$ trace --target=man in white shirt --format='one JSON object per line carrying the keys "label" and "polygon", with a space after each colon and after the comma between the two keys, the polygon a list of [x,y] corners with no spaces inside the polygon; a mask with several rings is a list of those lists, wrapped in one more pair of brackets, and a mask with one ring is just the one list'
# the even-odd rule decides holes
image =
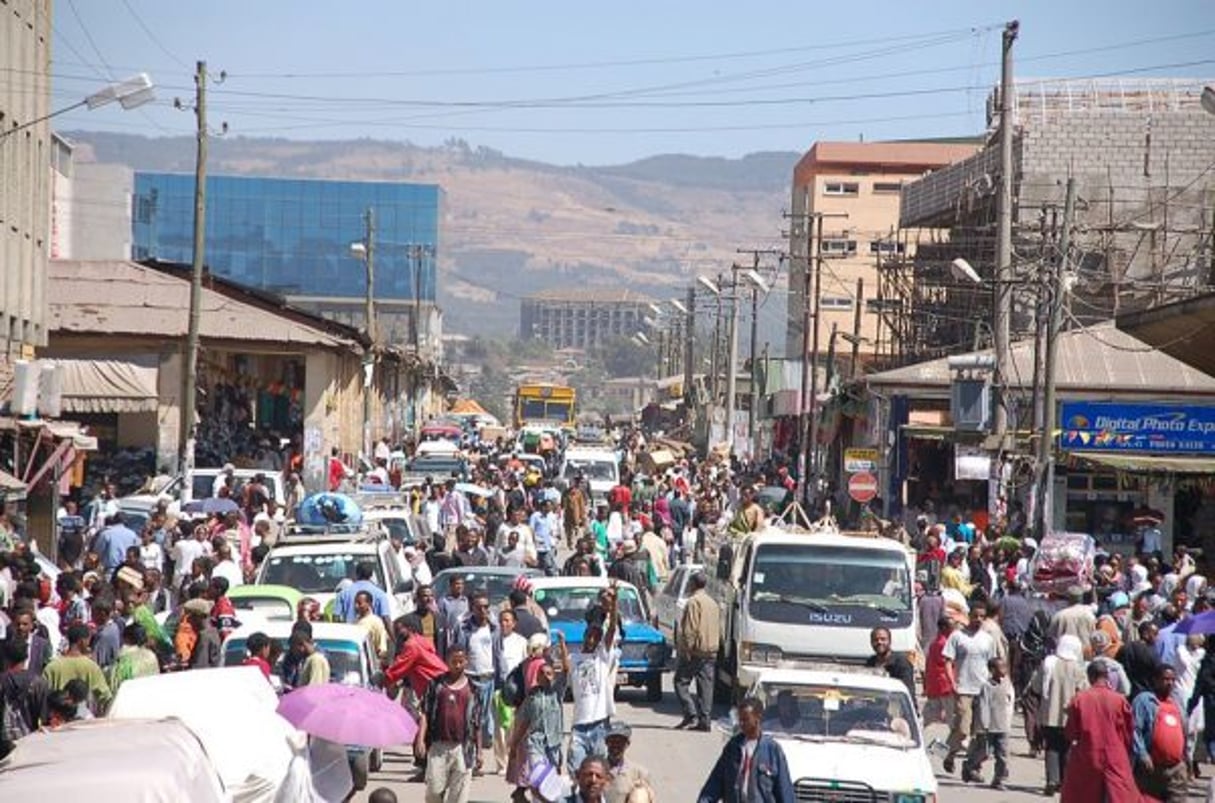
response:
{"label": "man in white shirt", "polygon": [[581,650],[570,655],[570,682],[573,690],[574,704],[568,767],[578,768],[587,755],[606,755],[606,739],[615,710],[614,697],[615,677],[619,667],[620,651],[615,644],[618,627],[616,585],[614,581],[602,597],[605,610],[604,623],[588,623],[584,635]]}
{"label": "man in white shirt", "polygon": [[230,544],[226,542],[221,542],[215,555],[216,561],[212,569],[212,577],[222,577],[227,580],[230,589],[244,584],[244,579],[241,567],[232,559],[232,549]]}
{"label": "man in white shirt", "polygon": [[206,541],[206,526],[198,525],[190,536],[179,539],[170,550],[170,555],[174,562],[174,573],[172,586],[174,590],[179,589],[185,578],[189,577],[195,559],[210,553],[210,545]]}
{"label": "man in white shirt", "polygon": [[500,526],[496,538],[495,549],[500,552],[507,546],[510,532],[517,531],[520,545],[523,551],[523,561],[525,565],[535,565],[537,559],[534,532],[528,523],[524,520],[526,512],[523,508],[515,508],[510,511],[509,521]]}
{"label": "man in white shirt", "polygon": [[211,497],[218,498],[220,495],[220,491],[228,484],[229,480],[234,480],[235,466],[231,463],[226,463],[214,478],[211,493]]}
{"label": "man in white shirt", "polygon": [[[457,632],[456,644],[464,649],[467,655],[467,666],[466,675],[480,698],[483,715],[479,746],[491,745],[494,737],[495,718],[493,714],[492,697],[496,682],[501,682],[505,678],[503,654],[498,625],[490,615],[490,602],[485,590],[477,590],[470,599],[468,614],[461,622]],[[482,762],[479,749],[474,772],[481,772]]]}
{"label": "man in white shirt", "polygon": [[944,772],[953,774],[956,755],[961,754],[963,744],[972,732],[974,705],[979,693],[989,677],[988,661],[996,655],[996,644],[992,637],[982,626],[987,614],[986,602],[978,601],[971,605],[967,628],[957,630],[950,636],[942,651],[947,673],[952,677],[955,690],[956,702],[947,743],[949,751],[943,763]]}

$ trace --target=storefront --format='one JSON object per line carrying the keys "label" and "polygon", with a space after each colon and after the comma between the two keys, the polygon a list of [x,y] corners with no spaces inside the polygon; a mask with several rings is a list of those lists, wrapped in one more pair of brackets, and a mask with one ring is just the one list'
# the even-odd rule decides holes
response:
{"label": "storefront", "polygon": [[1215,537],[1211,527],[1215,524],[1215,404],[1175,404],[1164,402],[1066,402],[1061,406],[1059,448],[1064,455],[1055,490],[1056,522],[1073,531],[1088,532],[1113,550],[1133,550],[1138,532],[1133,520],[1135,511],[1146,509],[1163,512],[1164,519],[1160,527],[1167,543],[1210,548],[1202,539]]}

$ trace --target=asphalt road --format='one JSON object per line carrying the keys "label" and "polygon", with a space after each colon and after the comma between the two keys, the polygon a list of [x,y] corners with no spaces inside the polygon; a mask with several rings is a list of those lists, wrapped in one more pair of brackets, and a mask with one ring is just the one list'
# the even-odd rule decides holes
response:
{"label": "asphalt road", "polygon": [[[679,719],[679,710],[668,678],[663,701],[656,704],[645,703],[643,689],[622,689],[618,698],[617,718],[627,721],[634,730],[629,755],[634,762],[647,768],[660,801],[678,803],[694,801],[704,779],[720,751],[725,736],[719,732],[704,733],[675,731],[671,728]],[[1004,790],[997,791],[984,784],[964,784],[957,775],[945,776],[936,757],[933,762],[937,770],[940,803],[1008,803],[1041,801],[1044,772],[1042,759],[1030,759],[1026,742],[1019,731],[1011,741],[1010,777]],[[424,800],[423,784],[407,782],[413,771],[412,755],[405,753],[387,753],[382,771],[373,775],[367,791],[356,796],[354,801],[366,801],[370,790],[380,787],[393,789],[399,801],[419,802]],[[499,775],[474,779],[470,803],[500,803],[508,799],[510,790]],[[1207,780],[1215,769],[1204,764],[1204,778],[1191,784],[1191,799],[1205,800]],[[927,727],[927,740],[946,737],[946,729],[939,724]],[[985,780],[990,780],[993,767],[990,761],[983,767]],[[492,768],[492,756],[486,753],[486,763]],[[567,704],[567,722],[571,711]],[[716,713],[725,715],[725,708]]]}

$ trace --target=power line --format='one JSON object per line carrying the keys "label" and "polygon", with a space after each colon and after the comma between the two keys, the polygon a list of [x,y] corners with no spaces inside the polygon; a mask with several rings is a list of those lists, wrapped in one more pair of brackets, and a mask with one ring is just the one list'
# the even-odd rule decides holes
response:
{"label": "power line", "polygon": [[80,28],[87,42],[97,57],[104,70],[106,75],[112,83],[115,79],[115,75],[99,49],[88,28],[84,23],[78,12],[74,0],[68,0],[68,6],[70,11]]}
{"label": "power line", "polygon": [[168,48],[162,42],[134,9],[129,0],[121,0],[124,6],[136,23],[155,46],[159,49],[175,63],[188,71],[193,71],[194,67],[179,57]]}

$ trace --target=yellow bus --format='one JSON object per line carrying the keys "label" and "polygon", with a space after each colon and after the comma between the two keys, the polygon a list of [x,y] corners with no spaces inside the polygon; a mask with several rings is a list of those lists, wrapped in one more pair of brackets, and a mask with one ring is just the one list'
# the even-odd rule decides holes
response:
{"label": "yellow bus", "polygon": [[519,430],[528,424],[546,424],[564,428],[573,427],[575,420],[575,391],[572,387],[549,384],[524,384],[517,387],[514,402],[514,427]]}

